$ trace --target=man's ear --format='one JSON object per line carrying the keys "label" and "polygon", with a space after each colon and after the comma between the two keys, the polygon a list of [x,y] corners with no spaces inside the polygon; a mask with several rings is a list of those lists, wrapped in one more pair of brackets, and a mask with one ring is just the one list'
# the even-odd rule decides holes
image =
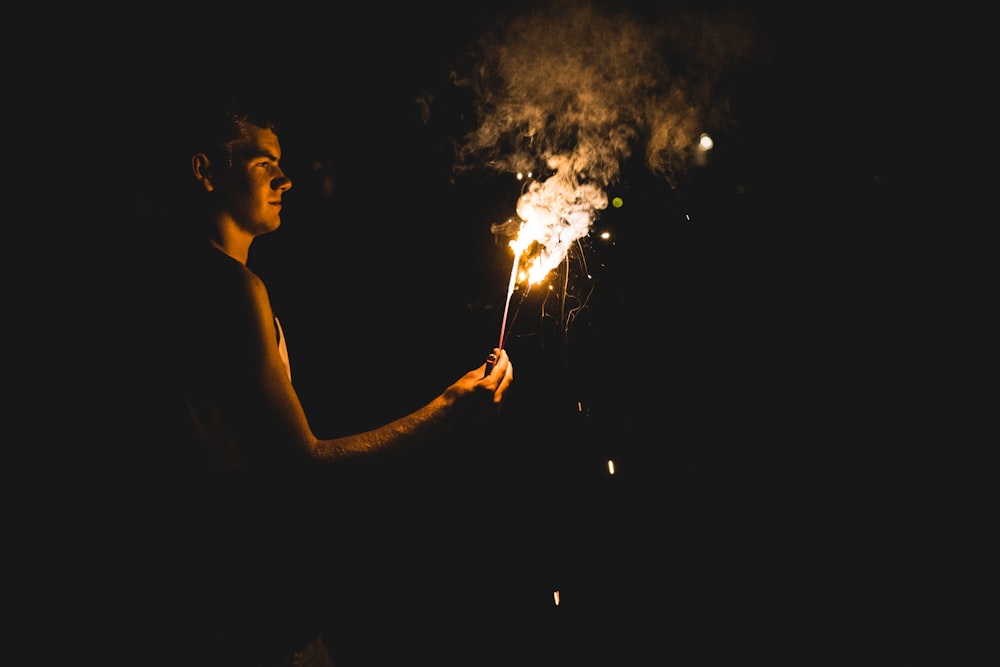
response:
{"label": "man's ear", "polygon": [[213,172],[210,160],[203,152],[192,156],[191,163],[192,169],[195,177],[208,192],[214,190],[213,177]]}

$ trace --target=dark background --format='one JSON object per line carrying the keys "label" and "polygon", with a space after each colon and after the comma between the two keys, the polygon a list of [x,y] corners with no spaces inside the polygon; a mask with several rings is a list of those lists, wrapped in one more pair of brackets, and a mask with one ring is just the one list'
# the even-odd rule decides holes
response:
{"label": "dark background", "polygon": [[[881,482],[877,439],[857,427],[872,406],[870,387],[850,389],[860,352],[878,337],[876,283],[868,281],[884,212],[880,46],[885,13],[869,6],[787,11],[771,3],[686,3],[701,12],[743,12],[761,46],[719,92],[731,99],[736,124],[719,133],[709,160],[670,185],[630,161],[608,195],[623,197],[623,208],[602,210],[594,228],[611,231],[611,240],[587,242],[593,293],[568,328],[537,293],[515,302],[507,346],[518,376],[498,427],[474,442],[448,443],[419,455],[358,467],[331,480],[329,524],[319,526],[309,555],[329,561],[336,576],[316,587],[330,598],[328,638],[342,664],[637,664],[681,657],[704,663],[731,656],[814,658],[848,654],[874,630],[889,593],[867,585],[883,566],[871,544],[882,537],[868,508]],[[456,56],[502,12],[515,12],[526,3],[440,3],[397,8],[349,6],[317,14],[275,10],[205,21],[164,11],[156,38],[139,31],[126,38],[135,61],[120,84],[129,106],[138,225],[161,191],[150,180],[170,169],[156,157],[182,131],[185,107],[250,85],[280,101],[284,169],[292,179],[280,230],[255,242],[249,264],[265,279],[288,340],[293,378],[318,436],[372,427],[419,406],[480,360],[497,342],[511,255],[490,234],[490,225],[513,215],[521,185],[508,176],[482,173],[455,177],[450,142],[470,113],[447,77]],[[417,98],[436,100],[431,123],[422,121]],[[154,246],[160,231],[143,227],[136,237]]]}

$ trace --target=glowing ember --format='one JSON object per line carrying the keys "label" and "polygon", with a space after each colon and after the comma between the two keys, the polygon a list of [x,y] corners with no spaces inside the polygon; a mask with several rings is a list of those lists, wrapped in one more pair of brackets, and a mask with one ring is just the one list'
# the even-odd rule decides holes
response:
{"label": "glowing ember", "polygon": [[[527,271],[529,282],[538,284],[565,258],[572,244],[589,234],[596,211],[607,208],[607,195],[600,186],[590,183],[580,183],[571,169],[556,174],[544,182],[532,181],[517,202],[517,214],[523,221],[516,242],[515,252],[524,250],[533,243],[538,243],[538,251]],[[567,166],[569,161],[552,159],[550,166]]]}

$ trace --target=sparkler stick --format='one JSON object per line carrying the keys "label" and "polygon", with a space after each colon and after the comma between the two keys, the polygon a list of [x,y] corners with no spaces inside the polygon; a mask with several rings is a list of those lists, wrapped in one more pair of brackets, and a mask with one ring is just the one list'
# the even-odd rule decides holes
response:
{"label": "sparkler stick", "polygon": [[511,300],[516,284],[517,273],[520,259],[520,250],[515,250],[512,269],[507,290],[506,297],[505,306],[501,325],[499,341],[499,346],[502,350],[505,342],[505,332]]}
{"label": "sparkler stick", "polygon": [[[505,342],[505,335],[507,321],[511,298],[515,289],[518,269],[520,261],[521,248],[512,243],[512,247],[514,247],[514,257],[506,295],[505,304],[501,325],[498,348],[503,349]],[[496,360],[496,356],[492,353],[488,356],[484,377],[490,373]]]}

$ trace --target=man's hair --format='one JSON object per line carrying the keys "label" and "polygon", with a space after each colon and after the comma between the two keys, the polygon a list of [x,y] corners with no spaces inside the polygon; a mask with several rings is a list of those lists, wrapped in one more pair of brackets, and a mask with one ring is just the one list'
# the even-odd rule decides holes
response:
{"label": "man's hair", "polygon": [[213,161],[220,161],[231,167],[233,163],[233,148],[235,143],[247,136],[247,130],[250,125],[272,130],[277,134],[279,130],[277,121],[266,109],[241,101],[230,101],[222,106],[211,110],[195,126],[192,134],[191,155],[203,152]]}

